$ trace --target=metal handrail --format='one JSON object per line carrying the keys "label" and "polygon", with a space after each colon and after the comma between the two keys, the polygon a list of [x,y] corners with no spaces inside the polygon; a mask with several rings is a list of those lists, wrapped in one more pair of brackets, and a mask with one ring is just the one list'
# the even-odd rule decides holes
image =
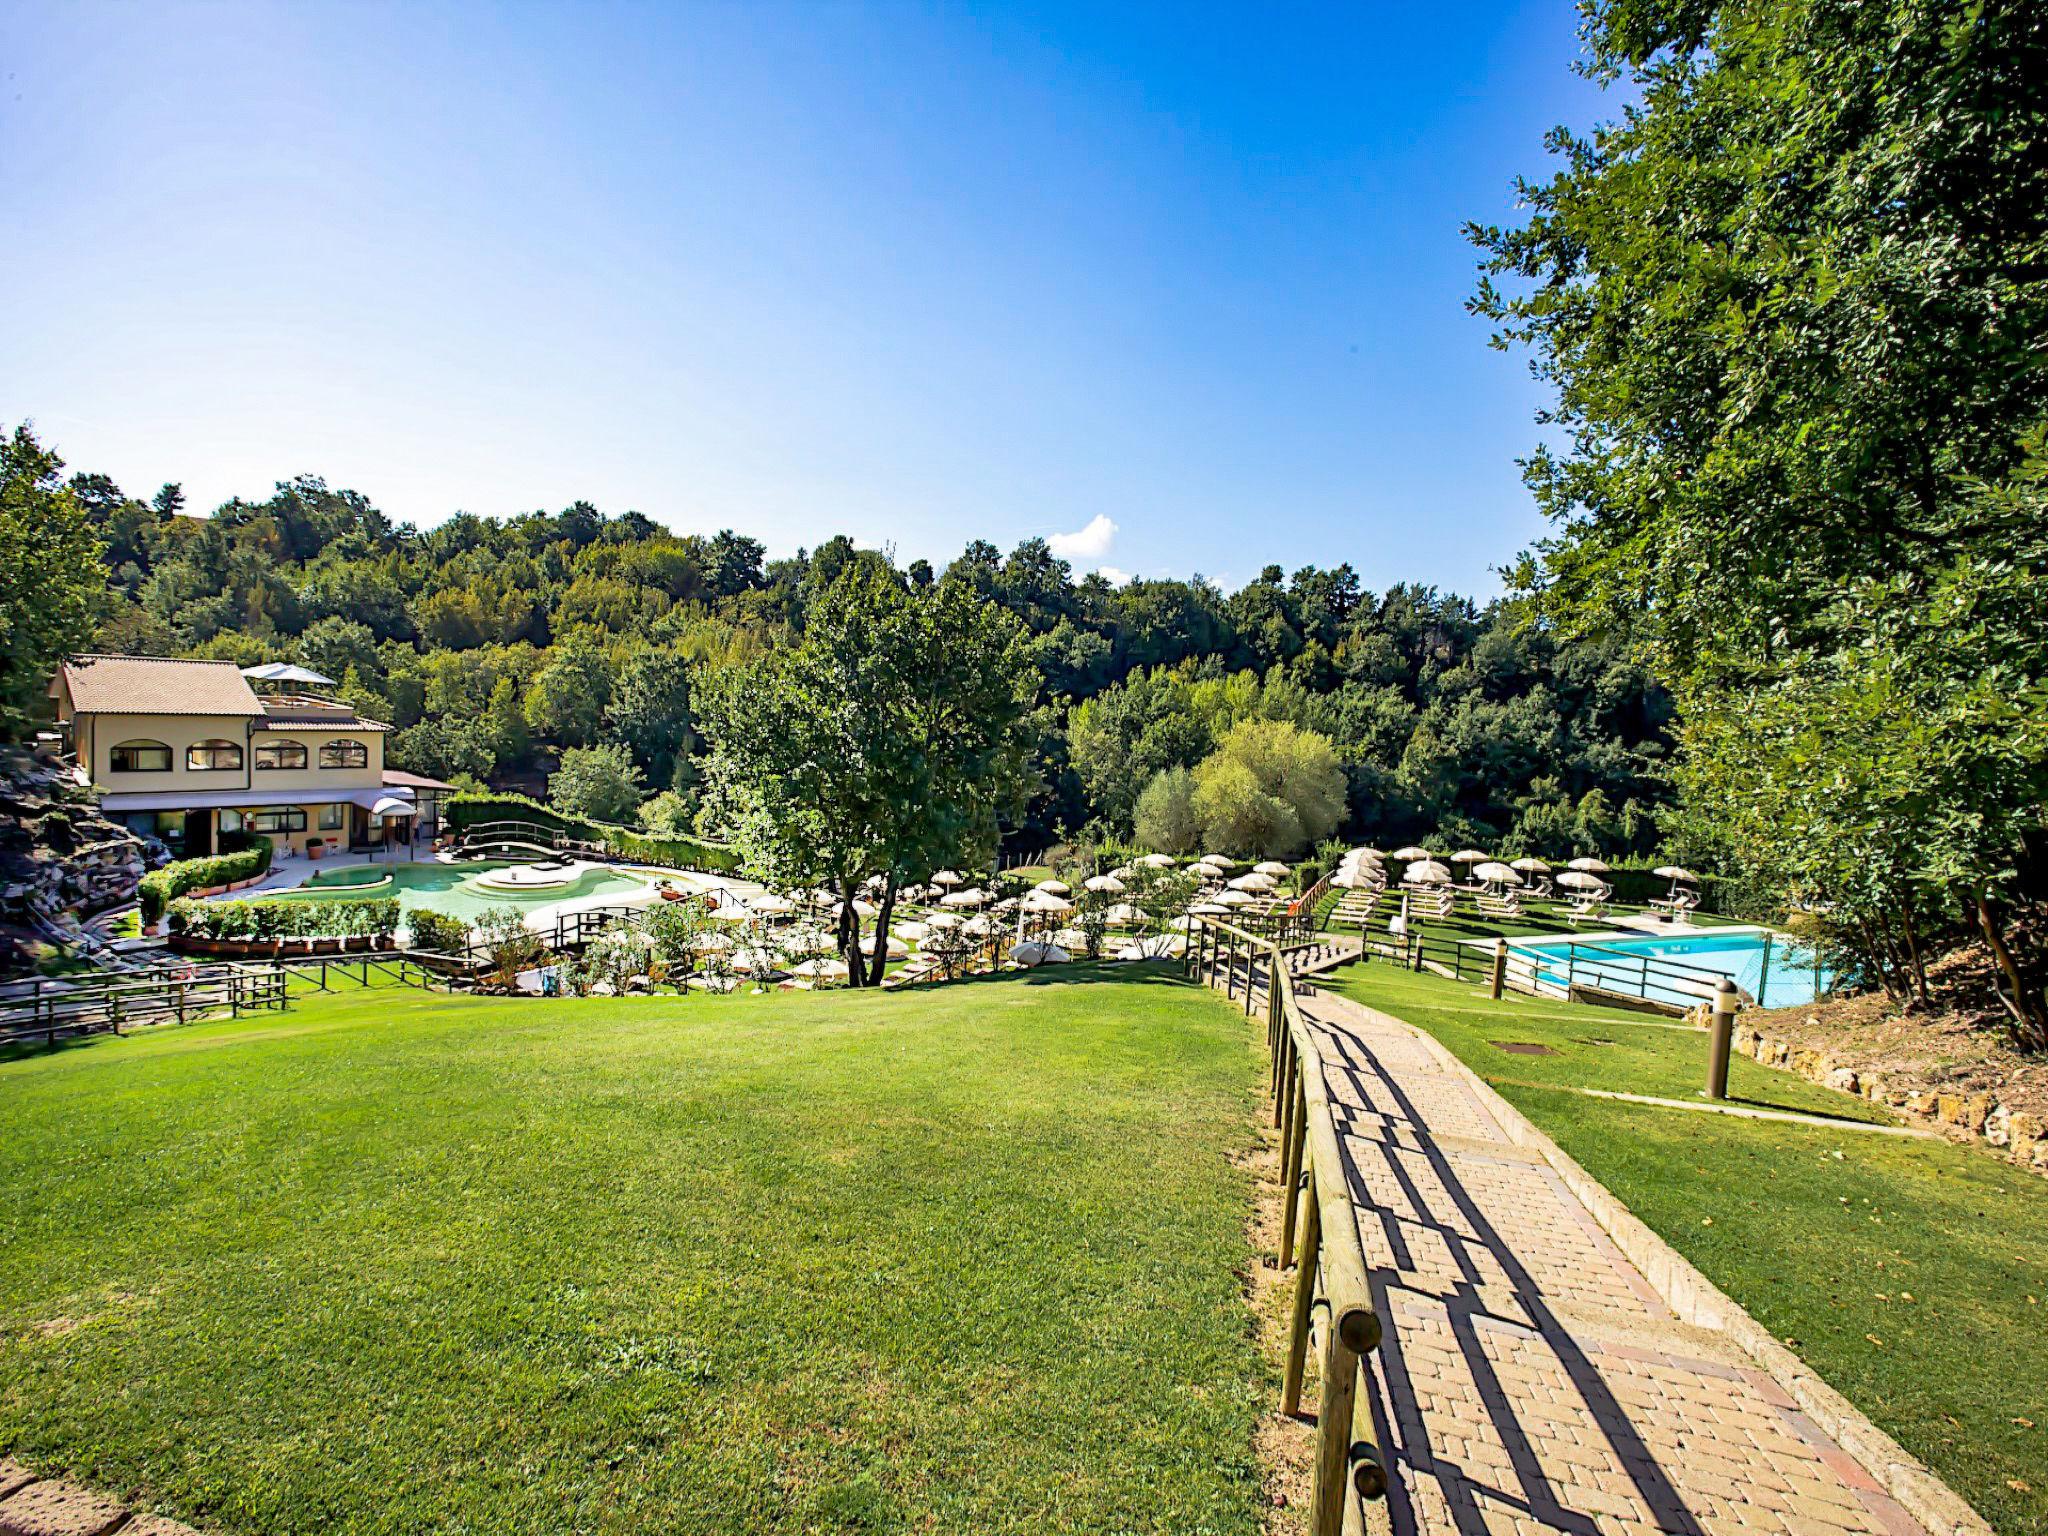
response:
{"label": "metal handrail", "polygon": [[[1297,1269],[1281,1407],[1291,1415],[1299,1410],[1309,1351],[1320,1335],[1322,1398],[1318,1413],[1309,1527],[1312,1536],[1339,1536],[1363,1502],[1385,1496],[1386,1478],[1369,1403],[1361,1403],[1366,1357],[1382,1338],[1354,1202],[1327,1087],[1326,1058],[1298,1006],[1288,960],[1290,945],[1211,917],[1199,917],[1184,958],[1185,972],[1242,1000],[1248,1017],[1256,994],[1263,990],[1273,1123],[1281,1133],[1282,1184],[1287,1196],[1275,1262]],[[1312,933],[1291,947],[1311,947]]]}

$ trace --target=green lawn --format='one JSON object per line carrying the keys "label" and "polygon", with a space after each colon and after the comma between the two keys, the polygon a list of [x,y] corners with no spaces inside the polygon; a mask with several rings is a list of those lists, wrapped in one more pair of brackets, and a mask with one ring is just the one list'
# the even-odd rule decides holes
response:
{"label": "green lawn", "polygon": [[1241,1016],[1161,967],[975,982],[922,993],[505,1003],[387,990],[306,1001],[284,1015],[92,1043],[0,1064],[0,1449],[224,1532],[1025,1531],[1255,1533],[1261,1524],[1253,1431],[1273,1389],[1242,1298],[1251,1179],[1236,1159],[1252,1143],[1261,1058]]}
{"label": "green lawn", "polygon": [[[1952,1144],[1634,1105],[1569,1093],[1563,1084],[1676,1097],[1695,1095],[1704,1076],[1705,1034],[1658,1028],[1625,1011],[1514,999],[1495,1005],[1480,988],[1379,964],[1347,967],[1329,979],[1334,988],[1428,1030],[1483,1076],[1650,1225],[1974,1505],[2001,1532],[2039,1536],[2048,1522],[2048,1182],[1981,1151]],[[1730,1093],[1752,1103],[1877,1119],[1868,1105],[1737,1058]],[[1491,1042],[1506,1040],[1551,1044],[1556,1056],[1509,1055]]]}

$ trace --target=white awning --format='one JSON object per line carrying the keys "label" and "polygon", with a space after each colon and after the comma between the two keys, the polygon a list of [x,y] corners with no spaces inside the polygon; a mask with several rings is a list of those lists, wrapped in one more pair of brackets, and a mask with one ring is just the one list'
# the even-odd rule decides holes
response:
{"label": "white awning", "polygon": [[341,803],[359,806],[375,817],[415,815],[417,806],[410,790],[396,787],[301,792],[274,788],[270,789],[107,792],[102,796],[101,809],[106,814],[115,815],[130,812],[309,806]]}

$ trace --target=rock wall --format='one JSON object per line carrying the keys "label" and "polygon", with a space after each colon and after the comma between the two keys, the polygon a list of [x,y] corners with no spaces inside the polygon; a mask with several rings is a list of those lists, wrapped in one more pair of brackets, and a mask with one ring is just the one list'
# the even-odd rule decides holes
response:
{"label": "rock wall", "polygon": [[2003,1150],[2012,1163],[2048,1175],[2048,1126],[2038,1114],[2008,1109],[1990,1092],[1963,1093],[1931,1086],[1906,1076],[1889,1075],[1839,1064],[1826,1052],[1773,1038],[1737,1022],[1732,1034],[1732,1048],[1764,1065],[1794,1072],[1809,1081],[1883,1105],[1927,1122],[1960,1139],[1973,1139]]}
{"label": "rock wall", "polygon": [[45,925],[64,935],[77,934],[85,917],[135,901],[138,882],[149,865],[145,844],[125,828],[102,817],[89,788],[79,785],[69,769],[49,757],[19,749],[0,750],[0,926],[0,972],[28,963],[31,947],[47,937]]}

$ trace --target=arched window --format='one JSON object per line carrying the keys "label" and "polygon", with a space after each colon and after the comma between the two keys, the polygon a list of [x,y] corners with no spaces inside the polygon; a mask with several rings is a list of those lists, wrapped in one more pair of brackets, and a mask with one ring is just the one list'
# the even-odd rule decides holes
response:
{"label": "arched window", "polygon": [[319,753],[319,766],[324,769],[331,768],[366,768],[368,764],[367,746],[361,741],[346,739],[333,739],[322,744]]}
{"label": "arched window", "polygon": [[111,750],[111,771],[118,773],[141,772],[168,772],[172,766],[172,754],[168,744],[146,740],[135,740],[114,745]]}
{"label": "arched window", "polygon": [[306,746],[301,742],[259,743],[255,749],[256,754],[255,765],[258,769],[291,769],[304,770],[308,765],[308,754]]}
{"label": "arched window", "polygon": [[243,752],[240,745],[226,740],[214,739],[198,742],[187,748],[186,762],[188,770],[240,770],[243,765]]}

